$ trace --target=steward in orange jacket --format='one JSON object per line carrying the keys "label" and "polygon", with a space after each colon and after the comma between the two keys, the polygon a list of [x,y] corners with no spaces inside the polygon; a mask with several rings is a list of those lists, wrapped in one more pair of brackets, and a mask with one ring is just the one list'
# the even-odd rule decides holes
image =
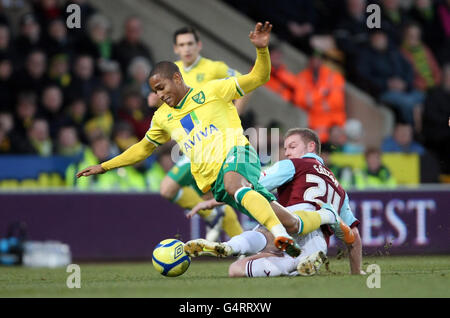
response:
{"label": "steward in orange jacket", "polygon": [[319,56],[313,55],[310,60],[308,67],[297,75],[295,79],[295,87],[293,100],[295,105],[305,110],[308,114],[308,126],[317,132],[322,142],[328,141],[328,131],[333,125],[343,126],[346,122],[345,99],[345,79],[340,73],[333,70],[323,64]]}

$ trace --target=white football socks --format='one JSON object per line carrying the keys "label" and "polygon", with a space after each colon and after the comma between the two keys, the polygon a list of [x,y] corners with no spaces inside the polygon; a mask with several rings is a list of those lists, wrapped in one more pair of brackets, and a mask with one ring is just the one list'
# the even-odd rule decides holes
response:
{"label": "white football socks", "polygon": [[238,235],[233,237],[226,243],[231,247],[234,255],[241,254],[255,254],[259,252],[264,249],[267,243],[266,237],[261,232],[257,231],[246,231]]}

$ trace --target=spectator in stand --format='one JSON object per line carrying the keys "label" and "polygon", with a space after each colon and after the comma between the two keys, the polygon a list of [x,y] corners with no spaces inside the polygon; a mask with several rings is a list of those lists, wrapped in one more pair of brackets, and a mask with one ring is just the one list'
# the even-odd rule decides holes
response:
{"label": "spectator in stand", "polygon": [[280,48],[275,45],[269,45],[270,56],[272,69],[271,70],[270,80],[265,84],[266,87],[278,94],[287,102],[293,102],[295,83],[296,79],[295,74],[289,71],[286,66],[283,62],[283,54]]}
{"label": "spectator in stand", "polygon": [[296,86],[294,100],[296,105],[306,111],[308,115],[308,127],[316,131],[322,142],[327,142],[329,135],[329,129],[335,125],[342,126],[346,123],[345,100],[345,95],[344,91],[345,85],[345,79],[341,74],[331,69],[323,64],[321,56],[316,53],[310,59],[307,68],[296,76]]}
{"label": "spectator in stand", "polygon": [[63,94],[61,90],[58,86],[54,85],[50,85],[44,89],[41,99],[41,103],[40,107],[39,116],[45,118],[48,123],[49,127],[49,132],[52,139],[56,139],[57,133],[60,127],[62,126],[64,118],[63,107]]}
{"label": "spectator in stand", "polygon": [[98,81],[94,74],[94,61],[92,57],[88,55],[81,55],[76,58],[73,73],[71,84],[69,87],[69,96],[73,98],[76,97],[82,97],[87,102],[93,91],[98,85]]}
{"label": "spectator in stand", "polygon": [[66,117],[65,122],[66,125],[74,126],[77,130],[77,134],[83,143],[87,143],[87,138],[84,132],[84,126],[87,120],[87,106],[85,101],[81,98],[74,98],[68,105],[68,109],[66,113]]}
{"label": "spectator in stand", "polygon": [[15,151],[14,147],[16,146],[14,142],[14,137],[11,135],[13,131],[14,127],[14,122],[13,115],[8,112],[0,112],[0,154],[14,153]]}
{"label": "spectator in stand", "polygon": [[412,66],[414,70],[414,88],[421,91],[425,91],[439,84],[441,80],[441,70],[431,50],[425,45],[423,43],[421,39],[421,30],[419,24],[408,24],[405,28],[404,36],[401,51],[404,56]]}
{"label": "spectator in stand", "polygon": [[110,110],[110,100],[108,92],[102,88],[97,88],[92,94],[89,107],[90,117],[87,121],[85,125],[84,130],[89,140],[92,140],[93,136],[97,136],[101,134],[110,138],[114,123],[114,119],[112,114]]}
{"label": "spectator in stand", "polygon": [[124,26],[124,35],[120,41],[114,45],[114,59],[118,61],[121,67],[122,72],[126,73],[131,62],[131,61],[137,57],[144,57],[149,61],[151,68],[154,63],[151,50],[147,45],[143,43],[142,38],[143,31],[142,26],[142,22],[139,17],[132,16],[127,19]]}
{"label": "spectator in stand", "polygon": [[136,137],[133,127],[127,122],[123,121],[121,121],[116,124],[114,128],[113,136],[113,140],[116,145],[117,145],[118,149],[118,153],[120,153],[124,151],[134,144],[140,140]]}
{"label": "spectator in stand", "polygon": [[419,155],[424,155],[425,151],[424,147],[417,142],[413,140],[413,129],[411,125],[403,123],[397,123],[395,127],[394,132],[392,136],[388,137],[383,141],[382,148],[382,152],[391,152],[412,153],[416,153]]}
{"label": "spectator in stand", "polygon": [[57,54],[51,58],[49,67],[48,74],[50,81],[54,83],[60,87],[63,91],[65,96],[67,94],[71,83],[72,83],[72,76],[70,72],[69,59],[67,55],[63,54]]}
{"label": "spectator in stand", "polygon": [[11,59],[15,58],[15,51],[11,42],[11,32],[9,26],[4,24],[0,24],[0,55],[10,57]]}
{"label": "spectator in stand", "polygon": [[103,136],[99,136],[90,142],[90,147],[85,147],[81,160],[74,163],[69,166],[66,171],[66,186],[79,189],[80,190],[94,190],[113,189],[117,183],[117,175],[114,171],[109,177],[107,174],[99,175],[98,178],[94,178],[91,180],[81,180],[81,178],[76,178],[76,172],[79,168],[87,164],[97,164],[111,158],[110,149],[111,147],[109,139]]}
{"label": "spectator in stand", "polygon": [[36,95],[32,92],[23,92],[18,95],[15,111],[14,135],[22,139],[26,139],[26,135],[32,123],[35,118],[38,111],[37,100]]}
{"label": "spectator in stand", "polygon": [[334,38],[331,34],[321,34],[317,35],[313,35],[310,40],[310,44],[314,51],[320,52],[323,56],[324,60],[324,64],[328,66],[334,70],[343,73],[344,71],[343,66],[345,58],[344,53],[338,49],[336,42]]}
{"label": "spectator in stand", "polygon": [[450,110],[450,62],[443,67],[443,80],[441,85],[431,90],[428,94],[424,104],[423,119],[423,139],[424,145],[440,160],[441,166],[442,173],[450,174],[450,130],[449,126]]}
{"label": "spectator in stand", "polygon": [[348,119],[343,127],[336,125],[332,126],[329,130],[329,137],[328,141],[324,145],[332,152],[338,152],[350,154],[356,154],[364,152],[365,148],[362,138],[364,134],[362,124],[359,120],[355,119]]}
{"label": "spectator in stand", "polygon": [[328,144],[327,146],[329,147],[330,151],[335,152],[343,152],[344,147],[347,142],[347,136],[345,131],[343,127],[335,125],[329,129],[329,137],[328,141],[323,144]]}
{"label": "spectator in stand", "polygon": [[112,58],[113,43],[110,37],[111,28],[111,24],[108,18],[101,14],[98,13],[93,15],[89,18],[88,25],[88,31],[86,37],[78,43],[78,51],[91,56],[98,63],[103,60],[108,60]]}
{"label": "spectator in stand", "polygon": [[361,189],[376,188],[381,189],[392,188],[396,187],[396,181],[391,174],[388,168],[382,164],[381,158],[382,154],[380,150],[376,148],[370,148],[365,152],[366,166],[363,168],[355,171],[355,182],[356,188]]}
{"label": "spectator in stand", "polygon": [[342,150],[344,153],[353,154],[363,153],[365,150],[365,146],[363,140],[364,132],[362,123],[357,119],[351,118],[353,119],[348,119],[344,127],[344,130],[347,138],[347,142],[344,145]]}
{"label": "spectator in stand", "polygon": [[7,55],[3,55],[0,52],[0,110],[6,110],[12,112],[14,107],[13,84],[12,79],[13,71],[13,67],[11,59]]}
{"label": "spectator in stand", "polygon": [[14,118],[12,113],[5,111],[1,111],[0,114],[0,124],[3,128],[8,134],[12,132],[14,128]]}
{"label": "spectator in stand", "polygon": [[423,36],[423,40],[426,45],[432,50],[435,56],[438,56],[439,51],[441,50],[442,46],[445,41],[445,33],[443,27],[440,22],[439,18],[438,9],[438,2],[430,0],[415,0],[412,8],[411,9],[410,14],[413,20],[419,23]]}
{"label": "spectator in stand", "polygon": [[151,89],[149,85],[148,79],[151,69],[151,64],[146,58],[142,57],[135,57],[131,62],[128,68],[128,86],[138,90],[140,93],[142,98],[146,98],[151,92]]}
{"label": "spectator in stand", "polygon": [[277,1],[266,1],[262,4],[258,1],[259,16],[270,17],[269,21],[275,26],[277,26],[274,30],[279,37],[289,42],[301,50],[308,52],[310,48],[309,45],[309,38],[315,31],[315,26],[317,17],[313,2],[309,0],[298,0],[294,1],[290,0],[281,0]]}
{"label": "spectator in stand", "polygon": [[386,30],[390,40],[397,45],[401,44],[402,35],[401,33],[404,27],[411,19],[408,14],[401,6],[401,0],[381,0],[381,24],[382,28]]}
{"label": "spectator in stand", "polygon": [[7,154],[11,152],[11,141],[6,130],[2,125],[0,122],[0,154]]}
{"label": "spectator in stand", "polygon": [[65,21],[61,19],[55,19],[50,21],[48,25],[48,31],[45,43],[44,44],[47,55],[51,59],[56,55],[63,54],[67,56],[71,59],[74,54],[74,50],[73,41],[69,38],[68,31]]}
{"label": "spectator in stand", "polygon": [[370,46],[361,52],[357,64],[360,76],[368,86],[370,90],[381,102],[386,103],[398,111],[400,119],[410,124],[415,124],[414,114],[419,110],[424,99],[424,93],[413,89],[413,84],[414,74],[411,66],[398,50],[389,45],[388,37],[382,29],[375,29],[371,35],[370,40]]}
{"label": "spectator in stand", "polygon": [[80,155],[84,149],[83,145],[79,140],[76,128],[73,126],[62,126],[58,132],[56,150],[55,154],[62,156],[67,156],[72,157]]}
{"label": "spectator in stand", "polygon": [[150,126],[153,113],[154,109],[151,109],[145,105],[145,101],[139,93],[139,92],[134,90],[130,90],[124,93],[123,107],[119,111],[119,117],[124,121],[128,122],[132,126],[134,130],[134,134],[140,139],[144,137]]}
{"label": "spectator in stand", "polygon": [[346,14],[339,23],[334,34],[337,46],[345,55],[345,71],[348,79],[353,81],[357,79],[357,74],[354,61],[356,60],[359,53],[369,43],[369,35],[366,18],[366,14],[367,0],[346,0],[346,6],[347,10]]}
{"label": "spectator in stand", "polygon": [[97,175],[97,178],[76,178],[76,172],[82,167],[86,165],[98,164],[111,158],[111,142],[106,136],[99,136],[92,140],[89,147],[85,149],[81,160],[69,166],[66,171],[66,186],[79,189],[80,190],[133,190],[142,191],[146,190],[146,184],[145,177],[137,171],[135,167],[131,166],[116,169],[110,173]]}
{"label": "spectator in stand", "polygon": [[147,185],[150,192],[156,193],[160,192],[161,185],[163,180],[166,175],[172,168],[174,164],[171,156],[171,152],[173,144],[172,145],[170,142],[160,147],[162,148],[156,153],[157,159],[146,172],[145,175]]}
{"label": "spectator in stand", "polygon": [[14,93],[18,93],[22,91],[31,91],[40,96],[44,88],[49,84],[49,80],[46,74],[47,62],[46,56],[44,52],[40,50],[32,51],[28,56],[26,60],[25,69],[15,74],[13,79],[14,85]]}
{"label": "spectator in stand", "polygon": [[63,11],[59,5],[58,0],[38,0],[33,2],[33,11],[35,15],[37,22],[39,23],[42,30],[46,30],[50,22],[54,19],[58,19],[63,17]]}
{"label": "spectator in stand", "polygon": [[41,32],[41,28],[35,17],[32,13],[27,13],[22,16],[20,20],[20,33],[14,44],[17,53],[18,65],[20,67],[22,66],[25,59],[32,51],[39,50],[43,48],[44,43]]}
{"label": "spectator in stand", "polygon": [[118,62],[114,61],[105,61],[100,64],[101,79],[101,83],[104,88],[108,91],[111,102],[111,108],[114,115],[116,116],[121,105],[122,101],[122,74]]}
{"label": "spectator in stand", "polygon": [[350,189],[350,188],[354,187],[355,183],[354,173],[352,167],[346,166],[341,167],[332,163],[331,159],[331,155],[333,151],[330,144],[326,143],[327,144],[322,144],[321,151],[321,156],[324,161],[325,165],[331,170],[338,180],[342,187],[346,190]]}

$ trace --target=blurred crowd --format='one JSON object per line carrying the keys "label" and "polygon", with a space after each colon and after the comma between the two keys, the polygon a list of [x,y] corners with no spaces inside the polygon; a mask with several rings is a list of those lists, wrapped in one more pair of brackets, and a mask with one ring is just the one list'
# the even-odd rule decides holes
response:
{"label": "blurred crowd", "polygon": [[[31,1],[11,1],[8,6],[2,1],[0,13],[0,154],[30,154],[42,156],[62,155],[79,159],[68,171],[85,165],[98,163],[118,154],[142,138],[149,127],[154,110],[146,106],[146,99],[150,91],[147,79],[154,63],[151,50],[142,40],[142,21],[137,17],[129,17],[122,26],[114,26],[122,29],[122,36],[117,42],[111,39],[112,22],[94,7],[94,1],[82,0],[65,1],[51,0],[35,0]],[[129,178],[133,188],[154,188],[157,182],[147,182],[143,176],[153,174],[164,175],[163,165],[142,165],[121,170],[121,174],[136,175]],[[67,6],[73,3],[81,7],[81,28],[67,28],[66,23],[68,17]],[[88,188],[88,180],[74,180],[68,172],[67,184]],[[19,10],[23,13],[16,15],[10,13]],[[109,178],[114,178],[114,172]]]}
{"label": "blurred crowd", "polygon": [[[439,174],[450,174],[450,130],[449,126],[450,112],[450,0],[313,0],[251,0],[247,1],[223,0],[255,20],[267,20],[273,23],[274,31],[281,40],[286,41],[310,56],[306,69],[294,74],[283,62],[283,53],[276,44],[271,47],[272,73],[268,87],[279,94],[282,98],[307,112],[309,127],[318,131],[327,151],[350,153],[364,153],[368,168],[370,159],[387,152],[416,153],[438,166]],[[395,117],[395,128],[393,133],[376,148],[367,149],[361,140],[364,130],[358,119],[347,119],[344,87],[346,82],[350,82],[374,97],[377,102],[392,109]],[[368,28],[367,20],[374,24],[373,9],[367,12],[367,5],[376,4],[380,10],[380,28]],[[366,179],[379,174],[381,179],[389,179],[380,176],[390,173],[379,163],[376,168],[366,170]],[[353,186],[357,183],[353,176]]]}

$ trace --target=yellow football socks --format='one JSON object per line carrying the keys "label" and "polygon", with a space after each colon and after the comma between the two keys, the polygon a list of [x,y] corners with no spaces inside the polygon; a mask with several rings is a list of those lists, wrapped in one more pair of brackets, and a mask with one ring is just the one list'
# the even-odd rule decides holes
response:
{"label": "yellow football socks", "polygon": [[264,226],[273,233],[275,237],[280,236],[284,236],[289,237],[285,229],[282,225],[280,221],[271,207],[267,199],[257,192],[249,188],[246,188],[242,191],[238,191],[237,198],[238,202],[252,215],[254,219]]}
{"label": "yellow football socks", "polygon": [[300,234],[304,235],[312,232],[319,228],[321,224],[321,217],[318,212],[310,211],[296,211],[293,213],[299,217],[301,221],[300,228],[298,234]]}

